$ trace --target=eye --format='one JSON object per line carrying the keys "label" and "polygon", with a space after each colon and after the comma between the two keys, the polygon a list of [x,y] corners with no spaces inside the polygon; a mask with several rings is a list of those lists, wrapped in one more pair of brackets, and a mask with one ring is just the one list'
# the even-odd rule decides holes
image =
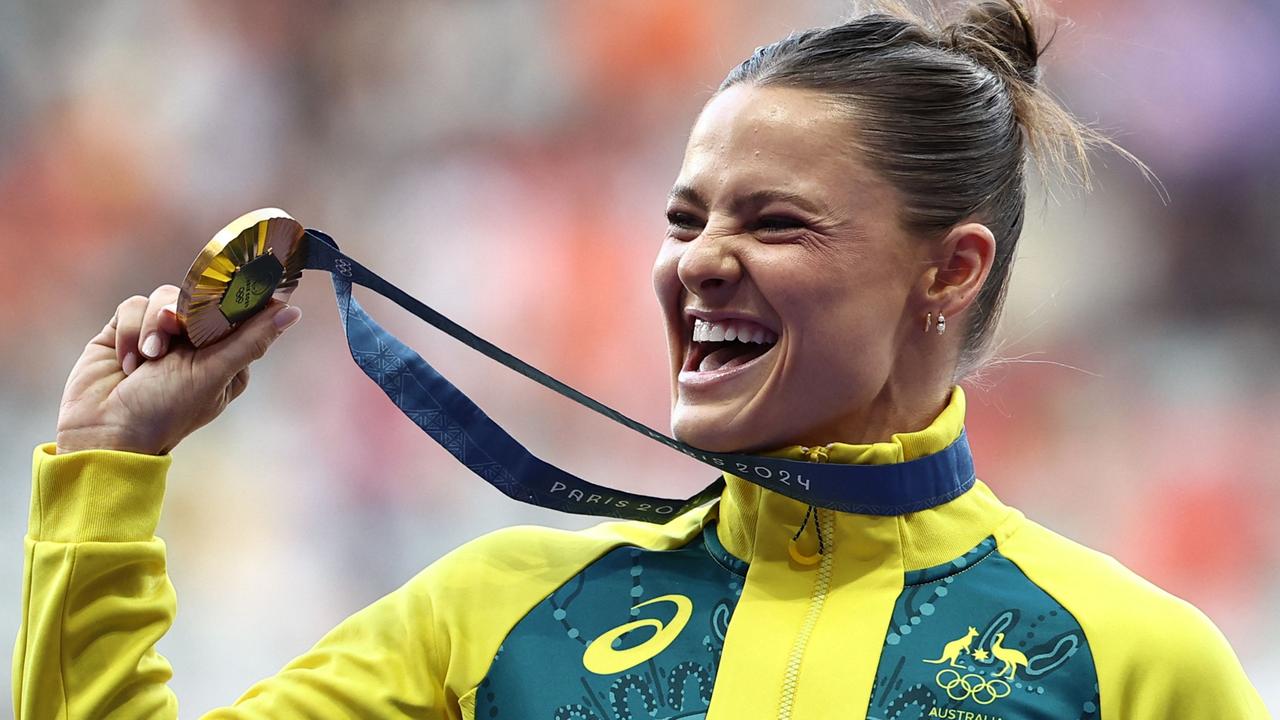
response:
{"label": "eye", "polygon": [[698,235],[702,227],[702,221],[697,217],[687,212],[672,210],[667,212],[668,234],[674,237],[690,239]]}
{"label": "eye", "polygon": [[768,232],[782,232],[798,230],[805,227],[804,221],[794,217],[782,215],[767,215],[758,219],[756,223],[756,228],[761,231]]}

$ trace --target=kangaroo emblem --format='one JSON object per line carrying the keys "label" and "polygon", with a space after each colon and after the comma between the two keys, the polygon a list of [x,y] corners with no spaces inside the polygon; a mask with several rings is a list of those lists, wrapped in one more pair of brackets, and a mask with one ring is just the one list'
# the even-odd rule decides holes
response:
{"label": "kangaroo emblem", "polygon": [[1014,680],[1018,666],[1026,667],[1028,663],[1027,657],[1020,651],[1003,647],[1004,633],[996,633],[991,648],[992,652],[998,660],[1002,661],[1005,665],[996,674],[996,678],[1007,672],[1010,680]]}
{"label": "kangaroo emblem", "polygon": [[[970,626],[965,636],[947,643],[944,647],[941,657],[934,660],[924,660],[923,662],[931,664],[941,664],[945,662],[949,663],[952,667],[963,668],[964,666],[958,663],[958,659],[961,654],[969,651],[972,640],[979,633],[974,627]],[[1026,665],[1026,660],[1024,656],[1021,661]]]}

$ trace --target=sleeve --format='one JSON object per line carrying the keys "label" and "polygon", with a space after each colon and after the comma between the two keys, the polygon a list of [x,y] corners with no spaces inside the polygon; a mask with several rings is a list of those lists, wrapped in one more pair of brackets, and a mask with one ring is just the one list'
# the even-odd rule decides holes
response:
{"label": "sleeve", "polygon": [[[23,615],[13,657],[13,701],[16,720],[76,718],[176,718],[178,701],[166,684],[173,672],[154,646],[173,623],[177,598],[166,571],[165,544],[155,536],[171,457],[98,450],[56,455],[52,442],[35,449],[29,530],[24,542]],[[443,686],[445,652],[430,640],[441,637],[427,592],[412,582],[343,622],[309,651],[274,676],[255,685],[233,706],[209,713],[210,718],[375,717],[457,717],[457,700],[446,696]]]}
{"label": "sleeve", "polygon": [[1127,665],[1115,668],[1113,673],[1126,676],[1123,682],[1109,682],[1120,695],[1112,705],[1118,708],[1116,717],[1153,720],[1167,718],[1176,709],[1177,717],[1189,720],[1262,720],[1270,716],[1227,640],[1213,622],[1193,605],[1172,596],[1161,594],[1147,599],[1140,617],[1130,618],[1129,622],[1111,628],[1111,636],[1100,638],[1099,643],[1128,644],[1130,656]]}
{"label": "sleeve", "polygon": [[1000,551],[1074,616],[1086,635],[1096,665],[1101,720],[1164,720],[1172,716],[1186,720],[1256,720],[1270,717],[1229,643],[1212,621],[1197,608],[1142,579],[1111,557],[1076,544],[1032,522],[1021,519],[1020,513],[1010,525],[1011,532],[1000,540]]}

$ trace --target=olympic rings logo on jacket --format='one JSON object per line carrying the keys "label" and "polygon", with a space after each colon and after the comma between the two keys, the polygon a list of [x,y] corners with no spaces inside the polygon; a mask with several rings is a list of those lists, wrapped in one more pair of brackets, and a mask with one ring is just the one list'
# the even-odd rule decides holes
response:
{"label": "olympic rings logo on jacket", "polygon": [[964,700],[972,700],[981,705],[988,705],[1001,698],[1008,696],[1011,692],[1011,687],[1007,682],[999,678],[987,679],[976,673],[962,674],[953,669],[945,668],[937,673],[935,680],[939,687],[943,689],[951,699],[959,701]]}

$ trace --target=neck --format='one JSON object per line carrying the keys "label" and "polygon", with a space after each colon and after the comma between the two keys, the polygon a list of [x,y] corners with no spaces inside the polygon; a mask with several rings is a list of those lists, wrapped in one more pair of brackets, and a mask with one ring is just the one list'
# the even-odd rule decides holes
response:
{"label": "neck", "polygon": [[909,430],[928,427],[949,404],[954,386],[955,350],[949,343],[939,343],[933,334],[922,335],[913,323],[898,330],[902,338],[889,375],[875,395],[865,402],[857,403],[861,410],[856,414],[843,419],[836,425],[810,437],[809,445],[832,442],[855,443],[861,444],[887,442],[896,434]]}
{"label": "neck", "polygon": [[810,446],[833,443],[864,444],[890,442],[893,436],[911,429],[926,428],[947,406],[951,398],[953,385],[941,377],[933,382],[920,382],[914,378],[909,383],[890,378],[870,401],[857,403],[860,409],[832,424],[806,430],[788,438],[787,444]]}
{"label": "neck", "polygon": [[[806,459],[808,448],[822,445],[828,449],[828,461],[838,463],[876,465],[904,462],[942,451],[956,440],[963,429],[966,409],[966,396],[958,385],[943,395],[936,407],[927,417],[909,425],[899,425],[896,431],[884,430],[868,436],[875,439],[852,442],[845,441],[801,443],[763,454],[771,456]],[[909,431],[903,428],[918,428]],[[842,438],[853,437],[844,434]]]}

